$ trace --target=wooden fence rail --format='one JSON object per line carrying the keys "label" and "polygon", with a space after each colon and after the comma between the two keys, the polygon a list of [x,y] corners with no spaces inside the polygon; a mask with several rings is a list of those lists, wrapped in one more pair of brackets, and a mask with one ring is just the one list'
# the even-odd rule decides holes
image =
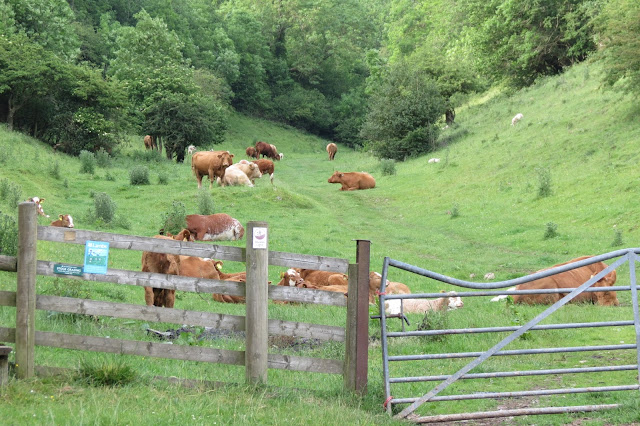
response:
{"label": "wooden fence rail", "polygon": [[[35,204],[27,202],[19,205],[19,246],[17,258],[0,255],[0,270],[17,272],[17,292],[0,291],[0,306],[16,306],[16,328],[0,327],[0,341],[15,342],[16,375],[21,379],[34,375],[34,353],[36,345],[70,349],[239,365],[245,365],[245,382],[250,383],[267,383],[267,368],[326,373],[343,375],[345,388],[366,393],[368,360],[368,299],[369,241],[357,240],[356,263],[351,264],[345,259],[272,251],[267,244],[253,247],[253,231],[269,233],[265,222],[248,222],[247,227],[247,247],[242,248],[47,226],[37,226]],[[144,286],[210,294],[219,293],[245,297],[247,313],[243,316],[52,296],[35,294],[35,275],[56,276],[53,261],[37,260],[36,252],[37,240],[84,245],[88,241],[108,241],[110,249],[149,251],[219,259],[246,263],[247,283],[240,283],[108,268],[106,274],[63,275],[65,278],[125,285]],[[35,331],[35,309],[87,315],[104,315],[115,318],[186,324],[232,331],[244,331],[246,338],[245,352],[192,346],[170,345],[151,342]],[[348,298],[333,292],[268,285],[268,265],[332,271],[349,274]],[[285,301],[331,305],[348,307],[345,327],[267,319],[268,299]],[[280,335],[345,343],[345,360],[338,360],[268,354],[267,335]]]}

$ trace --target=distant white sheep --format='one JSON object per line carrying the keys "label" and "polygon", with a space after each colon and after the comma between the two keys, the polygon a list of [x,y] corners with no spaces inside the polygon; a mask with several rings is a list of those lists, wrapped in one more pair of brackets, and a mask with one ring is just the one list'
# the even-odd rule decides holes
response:
{"label": "distant white sheep", "polygon": [[438,158],[432,158],[428,160],[428,163],[439,163],[440,161],[440,159]]}
{"label": "distant white sheep", "polygon": [[511,125],[513,126],[523,118],[523,114],[522,113],[518,113],[512,118]]}

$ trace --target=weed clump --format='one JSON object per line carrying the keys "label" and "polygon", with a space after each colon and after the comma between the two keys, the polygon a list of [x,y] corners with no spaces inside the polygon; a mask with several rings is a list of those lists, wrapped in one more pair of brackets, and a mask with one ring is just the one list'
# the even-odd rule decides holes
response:
{"label": "weed clump", "polygon": [[96,163],[96,159],[95,155],[91,152],[84,150],[80,152],[79,158],[81,163],[80,172],[93,175],[95,172]]}
{"label": "weed clump", "polygon": [[214,202],[208,190],[204,189],[198,190],[197,198],[198,208],[199,214],[204,215],[209,215],[215,213],[214,206]]}
{"label": "weed clump", "polygon": [[104,193],[96,193],[94,196],[95,218],[100,219],[106,223],[110,223],[113,221],[117,207],[116,203],[111,199],[109,195],[103,192]]}
{"label": "weed clump", "polygon": [[123,359],[110,360],[105,358],[96,360],[81,360],[78,369],[78,380],[89,385],[98,387],[103,386],[113,387],[116,386],[123,386],[131,383],[137,378],[137,374],[133,368],[126,364]]}
{"label": "weed clump", "polygon": [[163,223],[162,227],[166,233],[176,234],[186,227],[186,209],[185,205],[181,202],[174,200],[169,210],[163,214]]}
{"label": "weed clump", "polygon": [[540,167],[542,168],[535,168],[538,175],[538,196],[541,198],[547,197],[552,194],[551,179],[551,173],[549,168]]}
{"label": "weed clump", "polygon": [[133,168],[130,172],[130,185],[146,185],[150,184],[149,175],[149,170],[146,166],[138,165]]}
{"label": "weed clump", "polygon": [[381,172],[383,176],[388,176],[395,175],[396,173],[396,164],[395,160],[391,159],[381,159],[380,164]]}
{"label": "weed clump", "polygon": [[614,232],[614,239],[611,245],[613,247],[619,247],[623,245],[622,231],[618,229],[615,229]]}
{"label": "weed clump", "polygon": [[103,168],[107,168],[111,167],[112,163],[112,159],[108,152],[103,148],[101,148],[97,151],[96,156],[96,161],[98,166]]}
{"label": "weed clump", "polygon": [[18,224],[14,218],[0,212],[0,253],[9,256],[17,256],[18,248]]}
{"label": "weed clump", "polygon": [[546,229],[545,231],[544,238],[545,240],[557,237],[558,236],[557,229],[557,224],[556,224],[552,222],[548,222],[546,225]]}
{"label": "weed clump", "polygon": [[[445,311],[427,311],[422,319],[421,323],[417,326],[417,330],[421,331],[426,330],[440,330],[448,328],[448,313]],[[423,339],[429,341],[442,341],[446,339],[447,335],[442,334],[438,335],[434,335],[422,336]]]}

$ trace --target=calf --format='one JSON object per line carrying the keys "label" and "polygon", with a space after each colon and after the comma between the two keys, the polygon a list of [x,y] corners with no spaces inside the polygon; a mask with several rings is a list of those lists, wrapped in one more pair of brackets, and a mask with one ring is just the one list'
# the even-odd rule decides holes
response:
{"label": "calf", "polygon": [[[458,309],[464,306],[462,299],[458,296],[450,296],[448,297],[442,297],[434,299],[394,299],[385,301],[385,313],[388,315],[399,315],[401,312],[401,305],[402,307],[402,313],[426,313],[430,311],[441,311]],[[452,291],[451,293],[456,293]]]}
{"label": "calf", "polygon": [[274,172],[274,165],[273,161],[266,159],[261,159],[257,160],[254,160],[253,163],[257,164],[262,175],[267,174],[271,175],[270,176],[270,180],[271,184],[273,184]]}
{"label": "calf", "polygon": [[246,152],[247,157],[258,159],[259,154],[257,152],[255,148],[256,147],[251,146],[249,147],[247,147],[245,152]]}
{"label": "calf", "polygon": [[[144,251],[142,254],[142,272],[148,272],[172,275],[178,275],[180,267],[180,256],[171,254],[159,253]],[[175,289],[170,289],[156,288],[144,286],[146,305],[151,306],[173,308],[175,300]],[[172,237],[157,235],[153,238],[166,239],[173,239]]]}
{"label": "calf", "polygon": [[27,202],[32,202],[36,204],[36,207],[38,215],[43,216],[44,216],[48,218],[51,216],[45,214],[41,204],[46,200],[43,198],[36,197],[32,197],[27,200]]}
{"label": "calf", "polygon": [[518,113],[512,118],[511,125],[514,126],[523,118],[523,114],[522,113]]}
{"label": "calf", "polygon": [[55,221],[52,221],[50,225],[52,226],[61,227],[74,228],[74,225],[73,220],[71,215],[61,215],[63,214],[59,215],[59,219]]}
{"label": "calf", "polygon": [[192,155],[195,151],[196,153],[196,147],[193,145],[189,145],[187,150],[188,154],[188,155]]}

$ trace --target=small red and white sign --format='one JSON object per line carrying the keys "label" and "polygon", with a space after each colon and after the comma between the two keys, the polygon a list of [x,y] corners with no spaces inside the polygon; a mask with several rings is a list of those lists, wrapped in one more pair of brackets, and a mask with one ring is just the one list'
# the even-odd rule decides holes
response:
{"label": "small red and white sign", "polygon": [[261,228],[255,227],[257,228],[253,228],[253,249],[267,249],[267,228]]}

